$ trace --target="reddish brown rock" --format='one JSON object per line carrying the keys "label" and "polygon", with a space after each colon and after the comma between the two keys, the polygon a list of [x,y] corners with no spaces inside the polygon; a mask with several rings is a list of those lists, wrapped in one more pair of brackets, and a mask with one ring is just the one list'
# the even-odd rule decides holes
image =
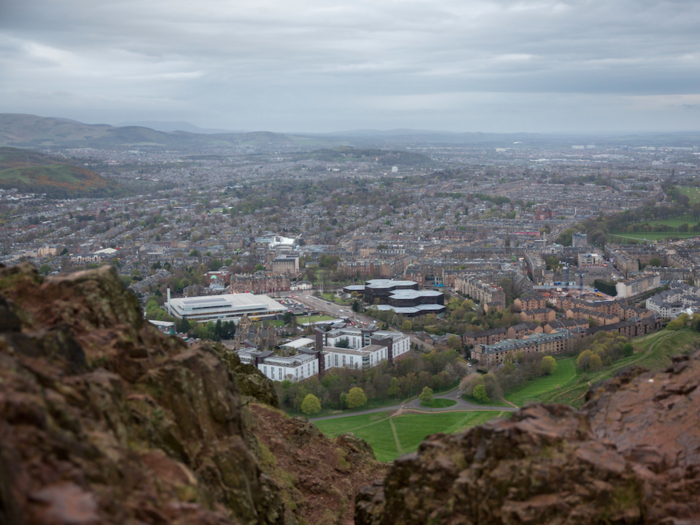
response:
{"label": "reddish brown rock", "polygon": [[646,523],[683,524],[700,523],[700,354],[674,358],[672,367],[662,372],[652,373],[639,369],[630,369],[595,389],[580,412],[564,406],[533,404],[514,414],[512,418],[496,420],[453,436],[436,435],[426,439],[417,452],[398,459],[384,481],[363,489],[357,496],[355,518],[359,525],[418,524],[537,524]]}

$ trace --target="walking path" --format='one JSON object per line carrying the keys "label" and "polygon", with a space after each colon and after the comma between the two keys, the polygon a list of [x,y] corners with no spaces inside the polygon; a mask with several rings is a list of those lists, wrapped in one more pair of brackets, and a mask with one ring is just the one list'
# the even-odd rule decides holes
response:
{"label": "walking path", "polygon": [[450,399],[456,401],[456,404],[448,407],[438,408],[428,408],[420,405],[420,400],[416,398],[400,404],[361,411],[345,412],[340,414],[308,419],[311,421],[316,421],[343,418],[368,414],[401,410],[410,410],[430,413],[462,411],[516,411],[519,407],[501,407],[478,405],[468,402],[461,398],[457,389],[443,394],[436,394],[433,398],[440,399]]}

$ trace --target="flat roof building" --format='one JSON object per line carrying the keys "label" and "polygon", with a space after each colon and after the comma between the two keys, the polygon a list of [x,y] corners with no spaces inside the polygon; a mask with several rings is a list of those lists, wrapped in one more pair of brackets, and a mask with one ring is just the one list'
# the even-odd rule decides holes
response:
{"label": "flat roof building", "polygon": [[236,321],[246,314],[253,319],[257,317],[262,318],[268,318],[285,313],[288,309],[278,302],[265,295],[257,295],[246,293],[240,294],[229,294],[183,298],[168,299],[166,306],[169,315],[181,318],[185,317],[190,320],[201,322],[221,320],[232,320]]}

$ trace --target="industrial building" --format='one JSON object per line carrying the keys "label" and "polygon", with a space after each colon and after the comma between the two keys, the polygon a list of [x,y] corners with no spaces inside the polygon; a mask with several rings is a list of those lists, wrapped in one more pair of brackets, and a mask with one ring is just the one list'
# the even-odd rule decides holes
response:
{"label": "industrial building", "polygon": [[168,298],[165,306],[169,315],[180,318],[186,318],[191,321],[204,322],[220,320],[232,320],[237,321],[246,313],[251,319],[260,318],[273,318],[286,312],[287,308],[278,302],[265,295],[256,295],[247,293],[179,298],[171,298],[168,289]]}

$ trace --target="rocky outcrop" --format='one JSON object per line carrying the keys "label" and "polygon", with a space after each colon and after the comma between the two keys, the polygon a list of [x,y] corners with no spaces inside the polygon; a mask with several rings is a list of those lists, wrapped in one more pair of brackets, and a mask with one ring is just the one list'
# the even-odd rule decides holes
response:
{"label": "rocky outcrop", "polygon": [[293,508],[309,523],[326,524],[351,524],[353,520],[354,496],[360,488],[378,477],[383,477],[387,466],[375,460],[373,450],[366,442],[349,434],[342,435],[332,440],[325,438],[316,426],[302,418],[289,418],[279,411],[259,404],[251,404],[250,409],[254,420],[251,426],[259,441],[259,457],[263,471],[274,480],[283,490],[288,509]]}
{"label": "rocky outcrop", "polygon": [[562,405],[529,405],[508,419],[495,420],[457,435],[435,435],[423,442],[417,452],[397,459],[384,481],[362,489],[356,499],[355,522],[361,525],[446,523],[451,524],[533,524],[652,523],[675,524],[698,523],[700,517],[700,352],[689,356],[675,357],[671,367],[663,372],[652,373],[638,368],[631,369],[593,390],[580,412]]}
{"label": "rocky outcrop", "polygon": [[[0,521],[3,525],[40,524],[295,524],[305,521],[304,512],[293,504],[289,491],[264,471],[259,442],[250,425],[256,424],[246,405],[252,401],[277,404],[272,384],[253,367],[247,368],[217,345],[188,346],[180,339],[164,336],[144,320],[135,297],[123,287],[116,273],[108,267],[43,280],[30,265],[9,268],[0,268]],[[297,434],[307,433],[308,422],[288,420]]]}

